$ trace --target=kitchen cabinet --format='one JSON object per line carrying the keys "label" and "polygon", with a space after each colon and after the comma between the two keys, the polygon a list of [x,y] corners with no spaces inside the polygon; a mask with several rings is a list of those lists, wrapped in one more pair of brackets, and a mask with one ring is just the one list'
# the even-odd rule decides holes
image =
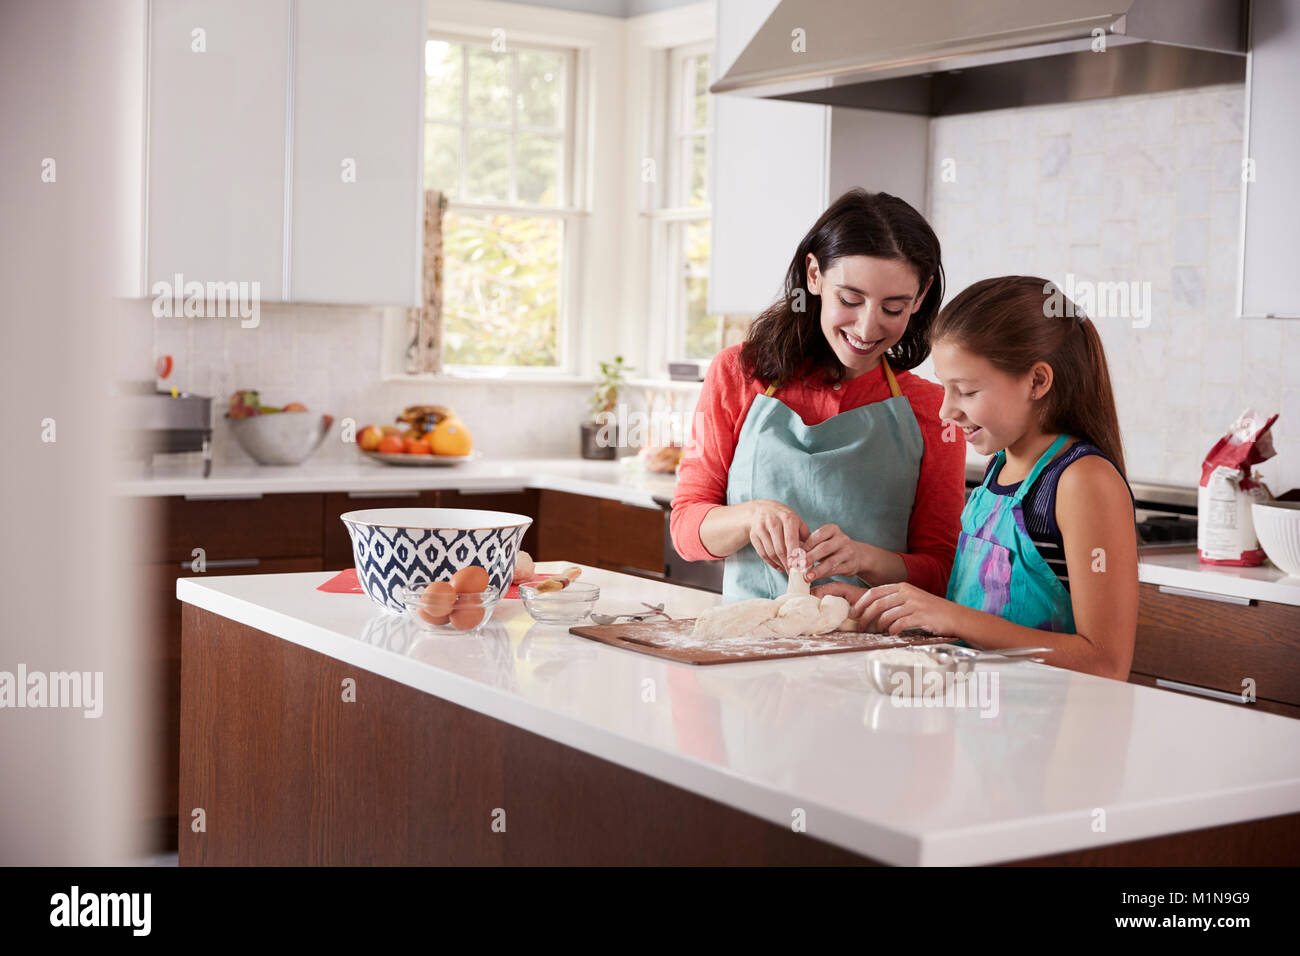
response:
{"label": "kitchen cabinet", "polygon": [[194,281],[203,282],[258,282],[264,302],[281,299],[284,253],[286,88],[289,68],[290,0],[231,0],[217,4],[202,0],[152,0],[149,11],[146,188],[146,282],[141,294],[151,296],[154,282]]}
{"label": "kitchen cabinet", "polygon": [[1300,318],[1300,297],[1291,276],[1296,222],[1300,220],[1300,187],[1294,174],[1295,157],[1300,151],[1300,124],[1296,123],[1295,93],[1300,86],[1300,0],[1258,0],[1251,4],[1251,42],[1247,86],[1245,154],[1254,164],[1254,179],[1245,183],[1238,308],[1242,316]]}
{"label": "kitchen cabinet", "polygon": [[[782,292],[784,276],[798,244],[832,200],[854,186],[895,194],[925,213],[929,138],[929,117],[750,97],[732,92],[714,97],[713,169],[708,309],[714,313],[759,313]],[[715,76],[723,75],[776,6],[775,0],[717,0]]]}
{"label": "kitchen cabinet", "polygon": [[424,0],[390,0],[378,5],[360,4],[353,0],[313,0],[296,5],[292,107],[292,206],[289,245],[290,279],[286,298],[302,302],[418,305],[421,299],[422,162],[425,20]]}
{"label": "kitchen cabinet", "polygon": [[537,552],[531,552],[538,561],[560,560],[662,579],[664,566],[664,513],[661,509],[633,506],[611,500],[543,489],[539,494],[537,529]]}
{"label": "kitchen cabinet", "polygon": [[[1300,718],[1300,607],[1165,588],[1143,582],[1140,587],[1138,628],[1130,681],[1220,699],[1232,706],[1243,706]],[[1254,680],[1255,704],[1240,703],[1244,680]],[[1232,695],[1235,703],[1220,695]]]}
{"label": "kitchen cabinet", "polygon": [[288,573],[321,570],[322,495],[318,494],[165,497],[148,502],[148,518],[141,513],[139,526],[153,528],[153,535],[140,546],[142,563],[135,577],[134,605],[142,609],[139,619],[142,627],[140,658],[146,665],[143,706],[152,737],[147,746],[140,815],[153,834],[154,845],[165,850],[176,848],[178,814],[181,605],[175,598],[177,578],[195,576],[193,550],[202,547],[207,575]]}
{"label": "kitchen cabinet", "polygon": [[219,4],[195,0],[152,0],[149,10],[148,74],[144,297],[160,282],[258,282],[260,301],[417,305],[421,302],[424,0],[390,0],[376,9],[348,0],[234,0]]}

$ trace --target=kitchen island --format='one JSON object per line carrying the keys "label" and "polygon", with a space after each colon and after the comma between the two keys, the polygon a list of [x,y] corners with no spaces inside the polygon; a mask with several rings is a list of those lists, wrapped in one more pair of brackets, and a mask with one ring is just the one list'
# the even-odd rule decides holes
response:
{"label": "kitchen island", "polygon": [[[317,592],[329,572],[179,579],[175,588],[183,607],[180,815],[180,864],[884,863],[929,865],[1046,862],[1170,864],[1293,863],[1300,859],[1300,721],[1030,663],[999,667],[991,707],[903,707],[868,686],[863,652],[696,667],[608,647],[532,621],[517,601],[505,601],[480,635],[432,634],[375,606],[364,595]],[[615,613],[662,600],[673,617],[689,617],[718,602],[717,595],[586,567],[582,577],[602,586],[601,610]]]}

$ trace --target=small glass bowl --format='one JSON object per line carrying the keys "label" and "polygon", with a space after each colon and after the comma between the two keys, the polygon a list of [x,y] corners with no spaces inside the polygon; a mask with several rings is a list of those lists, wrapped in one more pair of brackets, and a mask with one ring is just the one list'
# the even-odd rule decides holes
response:
{"label": "small glass bowl", "polygon": [[481,593],[456,593],[451,610],[446,616],[435,616],[422,598],[429,581],[400,588],[400,596],[408,617],[415,622],[424,630],[440,633],[470,634],[478,632],[491,618],[500,597],[499,589],[489,587]]}
{"label": "small glass bowl", "polygon": [[552,624],[578,624],[587,619],[599,599],[600,591],[598,585],[576,581],[559,590],[538,592],[536,584],[520,584],[518,590],[527,612],[539,623]]}

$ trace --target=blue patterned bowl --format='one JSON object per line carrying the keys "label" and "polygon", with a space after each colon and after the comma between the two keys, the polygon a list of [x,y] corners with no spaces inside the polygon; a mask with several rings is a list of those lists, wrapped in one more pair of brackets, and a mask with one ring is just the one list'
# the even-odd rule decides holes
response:
{"label": "blue patterned bowl", "polygon": [[512,579],[521,542],[533,519],[523,515],[503,512],[462,509],[418,508],[353,510],[340,516],[350,535],[359,583],[372,600],[389,610],[405,613],[401,587],[449,579],[459,570],[477,564],[488,571],[490,585],[504,594]]}

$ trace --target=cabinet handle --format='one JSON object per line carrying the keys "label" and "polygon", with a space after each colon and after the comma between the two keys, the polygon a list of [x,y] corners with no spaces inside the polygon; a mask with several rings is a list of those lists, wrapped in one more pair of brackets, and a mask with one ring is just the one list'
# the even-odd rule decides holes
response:
{"label": "cabinet handle", "polygon": [[1160,585],[1158,589],[1160,593],[1169,595],[1194,598],[1241,606],[1253,606],[1253,600],[1232,595],[1220,594],[1170,586]]}
{"label": "cabinet handle", "polygon": [[[204,566],[208,569],[219,568],[217,569],[244,567],[257,567],[260,563],[260,558],[235,558],[231,559],[207,559]],[[193,571],[193,561],[181,561],[179,567]]]}
{"label": "cabinet handle", "polygon": [[1157,678],[1155,684],[1160,688],[1181,691],[1219,700],[1241,704],[1248,702],[1243,700],[1241,695],[1210,688]]}
{"label": "cabinet handle", "polygon": [[517,494],[524,493],[527,489],[522,486],[517,488],[495,489],[485,490],[457,489],[457,493],[467,497],[471,496],[494,495]]}
{"label": "cabinet handle", "polygon": [[401,490],[398,491],[347,492],[347,497],[351,499],[403,498],[416,498],[420,496],[420,491],[416,490]]}
{"label": "cabinet handle", "polygon": [[662,581],[667,580],[667,575],[662,572],[654,572],[643,569],[620,565],[617,571],[624,573],[643,578]]}
{"label": "cabinet handle", "polygon": [[251,493],[249,494],[188,494],[184,495],[184,500],[191,501],[230,501],[259,500],[263,497],[263,493]]}

